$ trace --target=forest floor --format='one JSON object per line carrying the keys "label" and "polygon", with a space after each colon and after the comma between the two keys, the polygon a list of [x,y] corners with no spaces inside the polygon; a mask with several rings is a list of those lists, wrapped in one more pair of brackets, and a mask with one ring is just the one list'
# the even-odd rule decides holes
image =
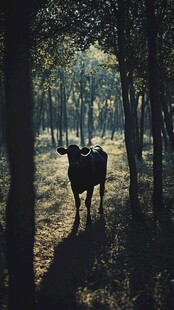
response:
{"label": "forest floor", "polygon": [[[129,173],[124,143],[122,139],[116,137],[114,142],[109,139],[94,139],[93,143],[101,145],[108,154],[108,164],[106,186],[104,201],[104,214],[101,218],[98,212],[99,202],[99,186],[95,188],[93,196],[91,210],[92,224],[88,226],[86,220],[85,193],[81,194],[80,225],[74,224],[75,214],[75,209],[73,196],[67,174],[68,161],[66,156],[60,157],[50,145],[50,138],[46,135],[41,135],[36,142],[35,164],[36,168],[35,182],[36,196],[35,211],[36,229],[34,253],[34,264],[37,294],[37,301],[38,309],[47,310],[59,309],[63,310],[74,309],[138,309],[142,310],[157,309],[163,310],[174,309],[174,178],[173,156],[168,153],[164,153],[164,193],[166,210],[157,221],[153,217],[151,200],[153,184],[152,171],[152,153],[147,144],[143,154],[143,161],[138,164],[138,177],[140,202],[144,216],[145,221],[140,223],[132,218],[128,194],[129,186]],[[0,217],[0,305],[5,310],[8,283],[4,255],[5,201],[8,189],[9,179],[3,157],[0,163],[2,193],[1,192]]]}

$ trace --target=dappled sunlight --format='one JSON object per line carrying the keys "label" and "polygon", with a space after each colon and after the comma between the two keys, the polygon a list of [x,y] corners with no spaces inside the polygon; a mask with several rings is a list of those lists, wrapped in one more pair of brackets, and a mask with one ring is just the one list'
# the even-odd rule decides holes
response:
{"label": "dappled sunlight", "polygon": [[[173,183],[171,182],[173,157],[164,155],[164,189],[166,204],[169,215],[165,214],[156,221],[153,216],[151,199],[153,187],[152,165],[148,150],[143,153],[143,161],[137,162],[139,193],[141,206],[146,218],[145,224],[139,223],[132,218],[129,200],[129,173],[125,150],[124,141],[118,137],[113,142],[108,139],[95,138],[93,143],[102,145],[108,154],[108,164],[104,202],[103,218],[98,211],[100,202],[99,185],[94,188],[91,206],[91,225],[87,225],[87,211],[85,205],[86,192],[80,195],[81,200],[80,215],[80,224],[76,223],[75,218],[76,210],[73,195],[67,173],[68,167],[68,160],[66,156],[60,156],[49,145],[45,134],[40,138],[41,146],[37,140],[36,146],[35,165],[36,169],[35,180],[36,199],[35,204],[35,215],[36,227],[34,253],[34,265],[38,304],[39,309],[43,309],[43,305],[51,309],[124,309],[128,310],[141,309],[142,304],[146,304],[148,309],[149,305],[153,305],[160,309],[167,309],[168,300],[172,300],[174,277],[173,255],[174,251],[172,236],[174,232],[173,223],[174,219],[173,204]],[[1,224],[4,228],[5,195],[1,208]]]}

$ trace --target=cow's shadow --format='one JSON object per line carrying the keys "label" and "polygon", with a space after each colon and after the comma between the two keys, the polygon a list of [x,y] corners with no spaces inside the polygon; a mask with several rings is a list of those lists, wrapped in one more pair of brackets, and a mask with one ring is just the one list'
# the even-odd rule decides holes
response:
{"label": "cow's shadow", "polygon": [[102,215],[95,223],[86,226],[86,229],[78,235],[77,234],[79,224],[75,221],[70,235],[60,244],[55,248],[54,257],[49,269],[42,281],[38,296],[37,309],[76,309],[81,309],[76,300],[76,293],[79,287],[83,287],[88,279],[92,273],[92,268],[95,258],[100,256],[104,247],[106,242],[105,227],[105,221]]}

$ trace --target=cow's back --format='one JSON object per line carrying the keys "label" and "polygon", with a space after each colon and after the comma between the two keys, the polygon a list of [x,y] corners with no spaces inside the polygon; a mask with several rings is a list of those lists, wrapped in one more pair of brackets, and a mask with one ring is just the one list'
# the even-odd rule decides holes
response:
{"label": "cow's back", "polygon": [[91,159],[94,163],[94,185],[96,185],[104,181],[105,181],[106,172],[107,166],[107,155],[100,146],[94,146],[91,150],[90,156],[91,154]]}
{"label": "cow's back", "polygon": [[91,148],[91,151],[89,155],[85,157],[81,156],[81,170],[79,188],[79,192],[82,192],[88,188],[92,186],[94,186],[105,181],[106,172],[107,160],[107,155],[100,146],[96,146]]}

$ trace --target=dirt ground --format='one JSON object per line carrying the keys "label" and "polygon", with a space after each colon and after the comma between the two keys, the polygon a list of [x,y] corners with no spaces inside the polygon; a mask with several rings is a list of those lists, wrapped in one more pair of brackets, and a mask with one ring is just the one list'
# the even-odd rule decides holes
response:
{"label": "dirt ground", "polygon": [[[173,223],[174,217],[173,206],[174,198],[173,185],[171,181],[174,173],[172,166],[172,158],[168,157],[164,164],[165,174],[164,191],[169,212],[165,213],[161,219],[155,221],[152,214],[151,196],[152,192],[152,155],[148,150],[144,152],[144,162],[138,164],[139,176],[139,189],[141,206],[145,215],[145,222],[139,223],[132,219],[128,196],[129,180],[129,175],[124,144],[123,140],[119,138],[113,142],[108,139],[95,139],[93,144],[100,144],[108,154],[108,164],[106,186],[104,201],[104,215],[100,216],[98,212],[99,202],[99,187],[96,186],[93,196],[91,210],[92,224],[88,226],[86,220],[85,193],[81,194],[80,225],[74,224],[75,214],[75,208],[73,196],[67,175],[68,161],[66,156],[60,157],[50,145],[50,141],[46,134],[36,140],[36,153],[35,157],[36,173],[35,177],[36,199],[35,213],[36,217],[36,229],[34,253],[34,264],[37,293],[37,301],[38,309],[142,309],[174,309],[173,291],[174,287],[174,244],[173,239],[174,227]],[[0,279],[1,295],[6,294],[7,288],[7,274],[3,257],[4,239],[3,233],[5,225],[4,216],[5,204],[2,200],[1,207],[0,237],[2,241],[1,248],[2,275]],[[4,177],[8,178],[5,172]]]}

